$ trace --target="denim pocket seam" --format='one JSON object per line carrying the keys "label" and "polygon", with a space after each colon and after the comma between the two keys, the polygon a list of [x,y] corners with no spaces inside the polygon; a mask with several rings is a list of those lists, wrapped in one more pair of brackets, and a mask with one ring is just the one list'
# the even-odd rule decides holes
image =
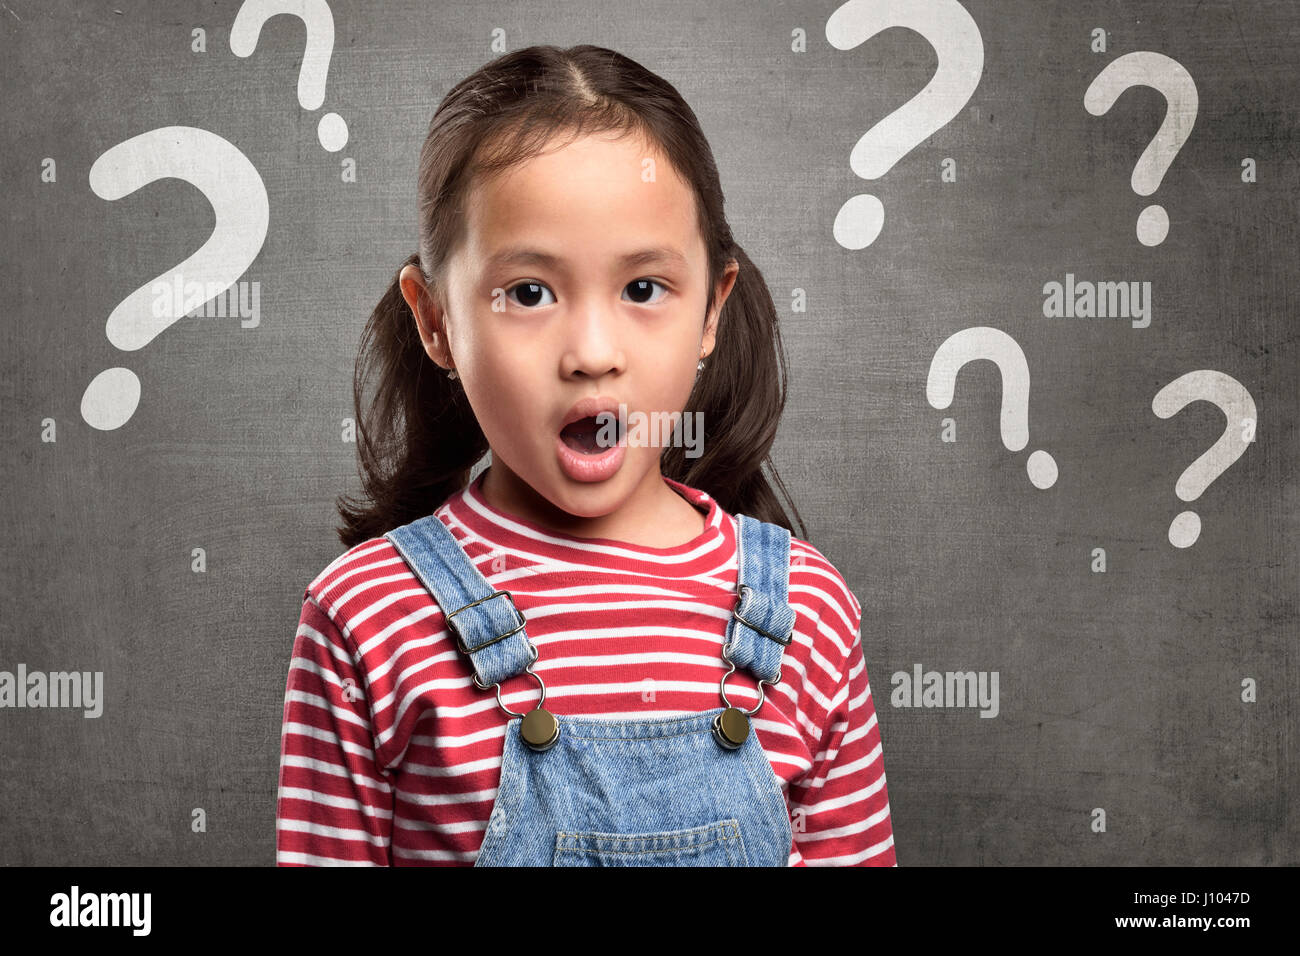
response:
{"label": "denim pocket seam", "polygon": [[[733,817],[696,827],[650,833],[609,833],[594,831],[579,832],[562,830],[557,831],[554,852],[552,858],[553,864],[566,854],[587,857],[614,855],[622,857],[649,857],[670,855],[676,857],[700,851],[721,848],[732,865],[747,865],[739,821]],[[668,846],[633,849],[618,848],[619,844],[627,845],[631,843],[686,837],[686,842]]]}
{"label": "denim pocket seam", "polygon": [[717,840],[734,840],[740,838],[738,821],[733,818],[728,818],[700,826],[675,830],[644,833],[618,834],[595,831],[557,831],[557,837],[572,837],[576,839],[591,839],[628,842],[638,840],[657,839],[663,837],[674,837],[692,834],[708,835],[713,831],[731,831],[730,833],[720,832],[714,838],[703,841],[693,841],[678,847],[671,847],[667,849],[687,848],[711,843]]}

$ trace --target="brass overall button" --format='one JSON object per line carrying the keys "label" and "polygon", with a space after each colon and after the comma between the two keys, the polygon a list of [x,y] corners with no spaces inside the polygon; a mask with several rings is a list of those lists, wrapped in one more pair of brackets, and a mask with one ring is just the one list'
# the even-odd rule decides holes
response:
{"label": "brass overall button", "polygon": [[542,708],[538,707],[529,712],[523,717],[520,729],[521,735],[527,745],[537,751],[543,751],[554,745],[559,736],[559,725],[554,715]]}
{"label": "brass overall button", "polygon": [[737,749],[743,745],[748,736],[750,728],[750,721],[746,714],[740,709],[733,707],[729,707],[716,717],[713,723],[713,730],[715,738],[720,745],[728,749]]}

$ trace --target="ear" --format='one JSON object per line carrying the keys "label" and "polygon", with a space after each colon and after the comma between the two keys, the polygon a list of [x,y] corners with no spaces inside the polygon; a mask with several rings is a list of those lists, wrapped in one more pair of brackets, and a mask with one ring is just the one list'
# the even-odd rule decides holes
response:
{"label": "ear", "polygon": [[714,306],[707,318],[701,347],[705,356],[709,355],[715,347],[717,330],[723,307],[733,288],[739,273],[739,266],[737,260],[733,259],[728,261],[721,278],[715,289]]}
{"label": "ear", "polygon": [[424,281],[419,268],[414,265],[406,265],[398,275],[401,292],[415,319],[420,337],[426,352],[435,363],[445,369],[451,366],[445,326],[445,312],[437,296],[430,292]]}

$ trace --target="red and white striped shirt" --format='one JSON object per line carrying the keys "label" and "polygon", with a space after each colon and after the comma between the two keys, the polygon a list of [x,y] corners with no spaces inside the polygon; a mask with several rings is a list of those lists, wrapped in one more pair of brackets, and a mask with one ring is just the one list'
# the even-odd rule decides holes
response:
{"label": "red and white striped shirt", "polygon": [[[306,588],[286,686],[277,809],[277,865],[472,865],[477,858],[499,784],[506,720],[492,692],[474,687],[470,662],[458,650],[436,602],[386,538],[361,542],[336,559]],[[705,532],[686,544],[665,548],[559,534],[491,507],[481,493],[482,475],[435,510],[493,589],[510,590],[540,656],[533,668],[547,684],[546,707],[554,713],[631,719],[696,713],[721,706],[722,645],[736,597],[736,522],[706,493],[664,477],[672,488],[707,514]],[[765,689],[768,703],[751,723],[787,797],[794,835],[789,865],[896,865],[880,737],[860,642],[861,606],[835,567],[811,544],[792,537],[789,601],[796,614],[794,641],[784,650],[781,683]],[[520,674],[500,686],[505,706],[520,713],[536,706],[538,685]],[[754,676],[739,669],[726,683],[731,704],[750,710],[758,700]]]}

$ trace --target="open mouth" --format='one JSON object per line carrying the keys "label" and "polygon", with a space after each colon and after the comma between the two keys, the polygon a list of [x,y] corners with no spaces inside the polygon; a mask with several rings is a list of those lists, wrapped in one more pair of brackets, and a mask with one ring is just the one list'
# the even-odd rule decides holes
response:
{"label": "open mouth", "polygon": [[[570,423],[561,429],[560,438],[567,447],[581,454],[593,455],[602,453],[617,444],[622,436],[620,426],[616,418],[608,422],[598,422],[596,416],[589,416]],[[606,421],[613,416],[605,415]]]}

